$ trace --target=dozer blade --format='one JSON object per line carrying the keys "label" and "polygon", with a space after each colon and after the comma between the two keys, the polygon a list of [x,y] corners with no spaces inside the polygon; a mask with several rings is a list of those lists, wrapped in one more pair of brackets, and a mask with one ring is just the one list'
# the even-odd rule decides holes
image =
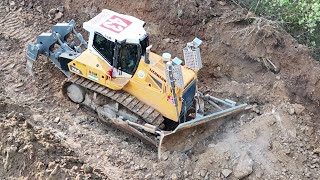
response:
{"label": "dozer blade", "polygon": [[180,124],[175,130],[171,131],[161,132],[160,138],[160,142],[158,148],[158,157],[160,158],[162,152],[169,151],[185,151],[190,149],[197,143],[202,141],[212,134],[215,131],[225,122],[225,119],[222,119],[223,117],[243,111],[247,108],[247,104],[243,104],[236,106],[223,110],[201,117],[196,118],[190,121]]}

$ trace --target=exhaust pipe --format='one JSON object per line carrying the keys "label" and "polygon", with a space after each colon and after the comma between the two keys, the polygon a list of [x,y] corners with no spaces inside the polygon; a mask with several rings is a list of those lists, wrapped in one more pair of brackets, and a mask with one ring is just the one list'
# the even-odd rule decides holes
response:
{"label": "exhaust pipe", "polygon": [[146,50],[145,60],[145,64],[150,64],[150,61],[149,56],[151,51],[152,45],[151,45],[147,47]]}

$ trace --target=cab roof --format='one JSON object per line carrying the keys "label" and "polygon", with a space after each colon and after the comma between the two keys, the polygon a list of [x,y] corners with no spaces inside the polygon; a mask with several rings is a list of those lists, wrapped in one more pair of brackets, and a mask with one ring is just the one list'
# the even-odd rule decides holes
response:
{"label": "cab roof", "polygon": [[83,28],[89,32],[89,34],[98,32],[99,33],[109,40],[115,42],[116,40],[121,42],[126,40],[127,43],[138,43],[145,38],[147,34],[144,28],[145,22],[139,19],[132,16],[120,14],[110,10],[105,9],[96,16],[83,24]]}

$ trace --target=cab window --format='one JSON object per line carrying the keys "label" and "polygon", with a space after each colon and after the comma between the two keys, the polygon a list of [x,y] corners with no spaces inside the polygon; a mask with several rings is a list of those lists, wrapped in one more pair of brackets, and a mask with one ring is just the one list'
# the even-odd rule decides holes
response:
{"label": "cab window", "polygon": [[129,74],[134,74],[134,72],[139,61],[138,45],[134,44],[125,44],[120,48],[119,59],[119,70],[121,70]]}
{"label": "cab window", "polygon": [[93,43],[93,47],[94,47],[96,51],[98,51],[100,55],[104,57],[104,59],[108,61],[111,66],[113,65],[113,60],[115,44],[114,42],[108,40],[100,34],[99,33],[95,33]]}

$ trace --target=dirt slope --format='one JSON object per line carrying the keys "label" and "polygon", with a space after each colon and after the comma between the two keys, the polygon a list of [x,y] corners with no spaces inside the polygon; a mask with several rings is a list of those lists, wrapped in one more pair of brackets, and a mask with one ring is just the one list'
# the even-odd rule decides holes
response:
{"label": "dirt slope", "polygon": [[[0,147],[0,178],[50,177],[56,167],[59,171],[57,178],[82,176],[105,179],[239,179],[317,179],[319,175],[320,158],[319,139],[320,135],[318,113],[320,95],[319,86],[319,65],[311,57],[306,47],[298,44],[292,37],[272,23],[245,10],[222,1],[145,1],[130,2],[119,0],[101,1],[103,0],[85,1],[60,0],[53,2],[29,0],[25,1],[0,1],[0,81],[0,98],[7,99],[5,105],[0,106],[0,133],[2,137]],[[24,72],[25,64],[24,50],[28,41],[32,41],[34,36],[48,30],[52,22],[48,16],[50,9],[64,6],[63,16],[59,21],[74,19],[79,23],[79,31],[82,23],[105,8],[136,16],[146,21],[154,51],[159,53],[168,52],[182,58],[182,48],[196,36],[204,40],[202,52],[205,67],[200,72],[200,90],[212,95],[249,103],[256,106],[252,110],[226,123],[218,131],[191,150],[183,153],[174,152],[164,154],[163,159],[158,162],[155,150],[136,139],[103,124],[62,97],[59,91],[60,83],[64,77],[44,58],[40,58],[34,67],[35,77],[30,77]],[[269,58],[281,70],[278,74],[271,73],[260,61],[264,58]],[[81,168],[83,162],[94,168],[94,173],[85,174]],[[22,162],[30,162],[27,158],[32,154],[35,158],[31,161],[32,166],[25,167]],[[26,121],[12,115],[12,110],[16,114],[23,113]],[[21,163],[11,163],[21,159],[23,152],[27,154]],[[12,132],[21,143],[10,140]],[[29,139],[32,133],[36,137],[36,141]],[[34,128],[28,128],[28,121]],[[49,135],[41,132],[50,131]],[[70,156],[75,160],[68,161]]]}

